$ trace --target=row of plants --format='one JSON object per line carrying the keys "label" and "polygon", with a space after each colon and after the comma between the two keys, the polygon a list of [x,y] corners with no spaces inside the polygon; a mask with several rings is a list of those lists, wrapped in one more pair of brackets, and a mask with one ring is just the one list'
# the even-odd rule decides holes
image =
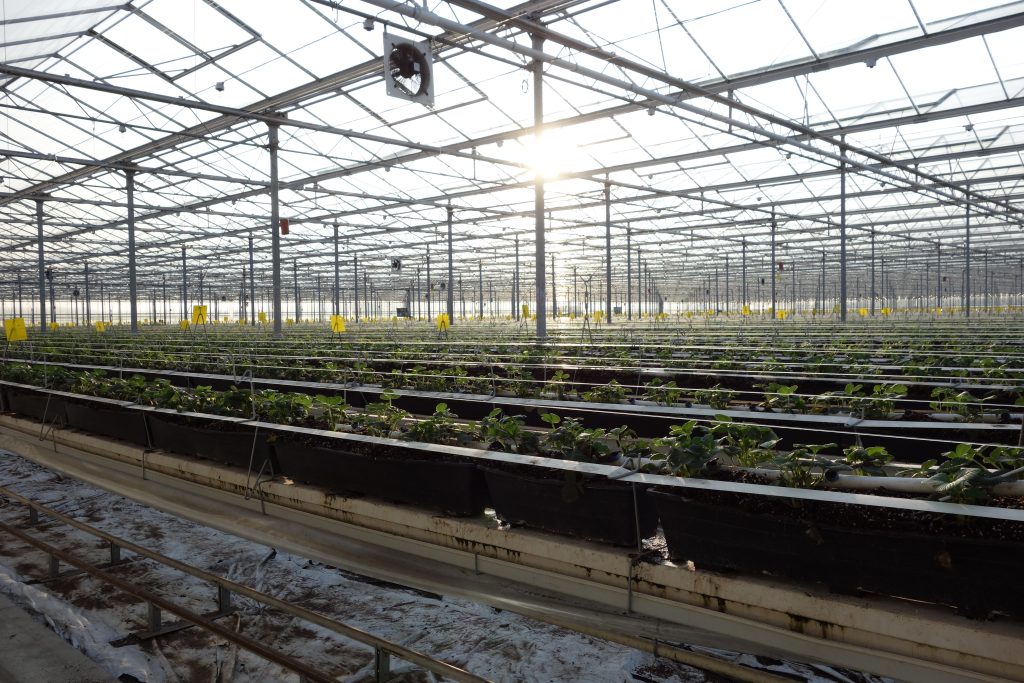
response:
{"label": "row of plants", "polygon": [[56,366],[1,364],[0,379],[75,393],[185,412],[201,413],[445,445],[470,446],[491,450],[602,464],[627,462],[641,471],[689,477],[720,475],[731,466],[775,470],[780,484],[804,488],[827,486],[834,474],[925,477],[938,484],[932,498],[957,502],[978,502],[986,498],[982,493],[998,483],[1021,479],[1024,471],[1024,449],[1005,446],[973,446],[965,443],[918,467],[890,472],[886,467],[894,458],[884,447],[850,446],[842,450],[834,443],[798,445],[787,451],[777,449],[780,439],[770,427],[734,421],[724,414],[705,424],[693,420],[671,427],[669,435],[654,439],[639,438],[627,425],[612,429],[586,427],[580,420],[548,412],[541,416],[547,430],[529,429],[523,415],[508,415],[497,407],[479,421],[462,420],[444,403],[438,403],[432,416],[417,420],[393,404],[398,394],[385,390],[378,401],[356,410],[339,397],[270,390],[253,391],[235,386],[224,392],[205,386],[182,388],[162,379],[148,380],[138,375],[125,378],[111,377],[102,371],[76,372]]}
{"label": "row of plants", "polygon": [[[458,345],[404,341],[374,342],[369,349],[361,338],[350,342],[318,338],[291,337],[283,342],[269,342],[253,336],[224,339],[222,335],[182,340],[158,335],[128,340],[121,338],[37,338],[32,349],[16,348],[11,351],[23,358],[25,354],[45,355],[64,362],[92,362],[101,358],[115,363],[134,356],[139,363],[184,370],[213,372],[241,362],[260,371],[263,376],[316,380],[323,379],[323,371],[348,373],[366,383],[381,383],[394,374],[419,374],[419,388],[426,388],[448,374],[451,366],[461,368],[469,378],[495,373],[497,379],[516,380],[505,375],[506,367],[549,366],[564,364],[618,372],[654,361],[669,371],[713,370],[762,374],[835,374],[866,378],[883,377],[1012,380],[1024,369],[1024,359],[1017,344],[991,344],[980,351],[964,341],[961,353],[936,353],[937,339],[880,344],[861,350],[842,348],[842,339],[829,340],[828,349],[819,342],[794,343],[791,349],[777,350],[773,339],[706,344],[682,336],[670,342],[623,336],[619,342],[595,346],[553,342],[542,346],[521,343],[503,344],[465,342]],[[437,358],[453,359],[454,363],[437,363]]]}
{"label": "row of plants", "polygon": [[[437,391],[473,394],[501,394],[524,398],[548,398],[603,403],[647,401],[660,406],[705,406],[718,410],[746,407],[769,412],[797,414],[844,414],[869,419],[898,419],[911,411],[897,412],[898,407],[906,408],[907,385],[883,383],[869,385],[847,383],[842,389],[814,394],[801,394],[798,386],[778,383],[754,384],[762,390],[760,401],[748,399],[751,394],[725,388],[720,385],[699,389],[682,388],[674,381],[656,377],[639,385],[624,385],[613,379],[604,384],[589,385],[573,382],[569,373],[557,368],[547,382],[535,382],[515,366],[508,368],[505,376],[474,377],[462,366],[453,366],[443,376],[419,364],[386,376],[358,363],[355,367],[356,376],[373,380],[382,388],[421,391]],[[1005,409],[985,409],[998,397],[994,392],[978,397],[968,391],[936,386],[931,392],[932,402],[928,405],[938,416],[965,422],[1006,420],[1009,416]],[[339,379],[330,373],[345,373],[334,367],[323,370],[324,379]],[[1015,404],[1024,405],[1024,398],[1018,396]]]}
{"label": "row of plants", "polygon": [[442,403],[428,419],[412,420],[392,405],[395,395],[386,391],[379,402],[357,412],[333,397],[266,391],[185,389],[139,377],[117,378],[94,372],[70,372],[59,367],[2,365],[0,377],[11,381],[172,409],[400,438],[379,442],[300,435],[185,415],[100,407],[74,416],[85,400],[28,393],[34,405],[14,386],[3,388],[8,409],[46,419],[60,412],[53,404],[59,402],[73,427],[108,435],[127,433],[122,428],[133,420],[138,428],[124,437],[137,443],[253,469],[272,472],[337,491],[353,492],[463,515],[476,515],[491,506],[505,522],[622,545],[632,545],[663,530],[670,558],[694,562],[699,569],[732,570],[824,582],[836,590],[865,590],[954,606],[972,616],[986,616],[993,610],[1024,616],[1024,593],[1005,589],[1017,580],[1024,527],[1018,522],[867,507],[844,502],[824,503],[796,498],[641,485],[570,471],[461,457],[457,451],[441,452],[412,448],[414,442],[462,445],[592,463],[621,463],[641,472],[802,488],[831,488],[843,477],[877,477],[883,482],[920,481],[922,496],[944,502],[1020,507],[1022,498],[997,495],[996,486],[1020,481],[1024,468],[1021,448],[958,446],[939,459],[916,467],[896,468],[886,449],[812,444],[783,449],[771,428],[732,421],[723,415],[708,423],[686,422],[659,439],[640,439],[626,427],[610,430],[587,428],[578,420],[545,413],[546,430],[527,429],[523,417],[495,410],[476,423],[460,420]]}

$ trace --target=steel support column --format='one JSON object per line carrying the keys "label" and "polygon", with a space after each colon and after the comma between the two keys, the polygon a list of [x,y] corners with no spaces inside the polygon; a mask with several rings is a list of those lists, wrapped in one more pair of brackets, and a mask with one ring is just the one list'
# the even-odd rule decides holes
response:
{"label": "steel support column", "polygon": [[941,261],[941,240],[936,240],[936,255],[937,259],[936,272],[936,307],[937,309],[942,307],[942,284]]}
{"label": "steel support column", "polygon": [[[535,230],[535,255],[536,333],[539,338],[546,338],[546,306],[544,210],[545,202],[543,171],[538,168],[535,172],[535,204],[534,208]],[[540,148],[544,116],[543,107],[543,61],[535,60],[533,66],[534,144]],[[533,50],[542,50],[544,40],[542,36],[535,34],[531,36]]]}
{"label": "steel support column", "polygon": [[637,274],[637,292],[638,318],[642,319],[644,314],[644,308],[645,296],[643,276],[643,270],[641,258],[641,247],[638,245],[636,252]]}
{"label": "steel support column", "polygon": [[[87,326],[91,326],[91,302],[90,289],[89,266],[87,260],[84,264],[84,282],[85,304],[85,323]],[[19,294],[19,308],[20,306],[20,272],[19,274],[18,284]]]}
{"label": "steel support column", "polygon": [[876,231],[872,228],[870,235],[870,253],[871,257],[870,274],[871,295],[870,310],[870,315],[874,317],[876,306],[876,277],[875,242]]}
{"label": "steel support column", "polygon": [[742,307],[749,307],[748,291],[747,286],[747,242],[745,238],[741,242],[741,260],[742,302]]}
{"label": "steel support column", "polygon": [[627,287],[627,320],[632,320],[632,260],[631,237],[631,228],[627,226],[627,247],[626,251],[627,273],[626,281]]}
{"label": "steel support column", "polygon": [[970,234],[970,210],[971,206],[969,200],[966,206],[965,243],[965,258],[964,295],[963,305],[965,312],[965,316],[969,319],[971,312],[971,257]]}
{"label": "steel support column", "polygon": [[777,319],[777,314],[776,307],[777,303],[776,292],[776,271],[777,267],[776,260],[776,237],[777,225],[774,207],[772,211],[770,239],[771,259],[770,271],[771,279],[771,317],[773,321]]}
{"label": "steel support column", "polygon": [[516,320],[520,319],[521,314],[520,293],[520,265],[519,240],[518,235],[515,239],[515,267],[513,285],[513,316]]}
{"label": "steel support column", "polygon": [[282,297],[281,292],[282,278],[281,273],[279,195],[278,160],[278,152],[279,144],[277,124],[268,124],[268,145],[270,157],[270,191],[272,240],[271,242],[272,278],[272,294],[273,334],[278,337],[282,335]]}
{"label": "steel support column", "polygon": [[335,221],[333,225],[334,255],[334,282],[333,315],[341,315],[340,304],[340,269],[339,242],[338,225]]}
{"label": "steel support column", "polygon": [[840,321],[847,322],[847,265],[846,232],[846,160],[845,135],[841,138],[840,183],[840,282],[839,286],[840,310]]}
{"label": "steel support column", "polygon": [[446,311],[449,321],[449,325],[453,324],[455,319],[454,312],[454,279],[453,256],[453,235],[452,231],[453,215],[453,209],[449,201],[446,207],[447,225],[447,287]]}
{"label": "steel support column", "polygon": [[[182,320],[189,320],[190,318],[188,314],[188,297],[187,274],[187,265],[186,246],[181,246],[182,272]],[[134,292],[132,295],[132,309],[134,312]]]}
{"label": "steel support column", "polygon": [[39,290],[41,309],[40,322],[41,326],[41,330],[44,334],[48,331],[46,309],[46,287],[44,245],[43,216],[43,199],[36,199],[37,242]]}
{"label": "steel support column", "polygon": [[556,319],[558,314],[557,299],[556,281],[555,264],[555,256],[553,252],[550,257],[551,265],[552,305],[552,319]]}
{"label": "steel support column", "polygon": [[249,274],[249,284],[250,314],[250,326],[256,326],[257,322],[255,286],[254,263],[254,245],[251,233],[248,238]]}
{"label": "steel support column", "polygon": [[[359,288],[358,265],[358,256],[353,255],[353,269],[354,293],[353,297],[354,311],[354,320],[359,323]],[[429,279],[429,246],[428,248],[428,281]]]}
{"label": "steel support column", "polygon": [[294,295],[293,293],[294,307],[293,312],[295,324],[299,324],[301,320],[300,293],[298,282],[297,267],[297,259],[293,259],[293,283]]}
{"label": "steel support column", "polygon": [[606,180],[604,184],[605,218],[605,261],[606,299],[606,319],[609,324],[613,322],[612,278],[611,251],[611,212],[610,183]]}

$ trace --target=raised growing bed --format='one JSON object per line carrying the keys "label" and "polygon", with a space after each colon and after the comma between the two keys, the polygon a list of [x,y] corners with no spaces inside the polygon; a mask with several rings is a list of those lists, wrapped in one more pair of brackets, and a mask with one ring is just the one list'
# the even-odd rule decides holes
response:
{"label": "raised growing bed", "polygon": [[657,513],[652,501],[638,488],[634,494],[634,485],[576,473],[525,467],[513,469],[486,467],[485,473],[494,508],[499,517],[509,523],[621,546],[636,546],[639,539],[654,536],[658,527]]}
{"label": "raised growing bed", "polygon": [[67,417],[65,409],[66,403],[63,397],[50,394],[44,391],[37,391],[32,389],[7,385],[3,390],[7,409],[20,415],[51,423],[62,425],[66,424]]}
{"label": "raised growing bed", "polygon": [[788,578],[820,582],[837,591],[847,593],[862,591],[953,606],[968,616],[985,617],[993,610],[1019,617],[1024,615],[1024,592],[1019,589],[1020,559],[1024,554],[1024,525],[1020,522],[830,502],[771,497],[717,491],[652,489],[649,494],[656,503],[671,558],[692,561],[697,568],[755,574],[766,572]]}
{"label": "raised growing bed", "polygon": [[321,438],[282,437],[276,442],[276,450],[282,473],[292,479],[321,486],[331,490],[372,496],[387,500],[424,507],[459,516],[476,516],[482,514],[488,503],[487,488],[481,471],[474,463],[460,461],[439,453],[422,453],[403,448]]}
{"label": "raised growing bed", "polygon": [[269,463],[271,472],[276,473],[280,472],[269,432],[263,431],[256,433],[254,447],[254,427],[232,423],[228,421],[209,422],[171,414],[152,412],[147,415],[153,447],[177,453],[202,457],[216,462],[246,469],[251,465],[254,471],[261,471],[265,463]]}
{"label": "raised growing bed", "polygon": [[133,443],[147,447],[149,443],[144,415],[140,412],[128,411],[119,406],[106,406],[100,403],[71,400],[67,400],[65,406],[68,426],[76,429]]}

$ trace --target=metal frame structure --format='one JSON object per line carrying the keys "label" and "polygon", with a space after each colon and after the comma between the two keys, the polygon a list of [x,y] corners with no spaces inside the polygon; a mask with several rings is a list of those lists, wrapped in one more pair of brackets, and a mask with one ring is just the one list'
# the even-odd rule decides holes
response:
{"label": "metal frame structure", "polygon": [[[845,320],[853,309],[957,307],[962,313],[1021,305],[1024,282],[1021,253],[1024,68],[1016,55],[1024,33],[1024,2],[986,3],[958,16],[916,0],[871,9],[830,0],[814,11],[792,0],[709,7],[664,0],[643,7],[599,0],[532,0],[504,7],[473,0],[450,0],[432,9],[388,0],[293,0],[289,6],[233,2],[141,0],[116,5],[83,0],[68,11],[44,15],[30,2],[8,7],[2,22],[0,202],[6,277],[0,283],[5,317],[28,303],[28,315],[46,330],[44,272],[52,273],[57,320],[72,320],[71,291],[88,276],[102,288],[98,312],[88,300],[85,320],[121,318],[139,330],[139,292],[165,291],[163,310],[188,312],[188,300],[167,303],[164,279],[187,247],[193,278],[207,277],[205,293],[182,271],[181,297],[238,298],[239,317],[254,323],[263,310],[276,331],[299,311],[387,317],[416,291],[416,314],[432,310],[429,248],[446,249],[446,310],[453,319],[455,282],[472,315],[521,315],[520,254],[535,265],[530,309],[541,337],[549,318],[578,305],[569,278],[553,279],[555,270],[597,280],[594,299],[611,321],[633,318],[633,291],[640,312],[770,310],[803,305]],[[385,95],[381,33],[428,40],[434,53],[434,108]],[[281,295],[281,259],[293,260],[297,295]],[[747,277],[772,279],[772,298],[750,295]],[[742,289],[729,282],[729,261],[742,263]],[[495,294],[484,311],[484,280]],[[393,257],[409,267],[393,272]]]}

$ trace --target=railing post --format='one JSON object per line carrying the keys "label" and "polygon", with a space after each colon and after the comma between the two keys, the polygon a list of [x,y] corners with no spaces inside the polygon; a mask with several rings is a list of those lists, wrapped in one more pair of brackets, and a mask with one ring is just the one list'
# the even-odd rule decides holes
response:
{"label": "railing post", "polygon": [[376,683],[384,683],[391,678],[390,663],[390,653],[378,647],[375,650],[375,659],[374,663],[375,679]]}
{"label": "railing post", "polygon": [[147,603],[148,611],[148,625],[150,634],[151,633],[159,632],[162,626],[161,609],[152,603]]}
{"label": "railing post", "polygon": [[227,614],[231,609],[231,591],[222,585],[218,585],[218,611]]}

